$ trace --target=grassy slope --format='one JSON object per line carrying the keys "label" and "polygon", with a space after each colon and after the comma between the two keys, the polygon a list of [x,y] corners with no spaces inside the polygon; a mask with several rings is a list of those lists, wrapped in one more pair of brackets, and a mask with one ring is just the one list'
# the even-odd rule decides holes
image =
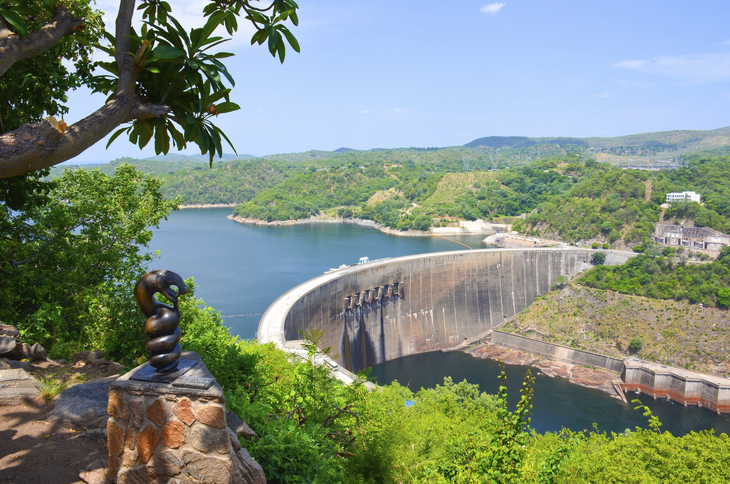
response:
{"label": "grassy slope", "polygon": [[728,357],[730,325],[727,311],[711,308],[700,309],[698,305],[670,300],[653,299],[588,288],[575,284],[571,284],[562,290],[550,292],[537,300],[502,329],[535,339],[551,342],[621,358],[627,358],[629,341],[636,336],[641,338],[644,346],[640,354],[642,358],[660,363],[718,375],[730,375],[730,361]]}
{"label": "grassy slope", "polygon": [[438,184],[436,191],[423,203],[423,207],[435,207],[441,204],[448,203],[454,203],[468,191],[475,191],[474,184],[477,183],[483,184],[488,181],[498,179],[493,172],[469,172],[467,173],[453,173],[445,175]]}

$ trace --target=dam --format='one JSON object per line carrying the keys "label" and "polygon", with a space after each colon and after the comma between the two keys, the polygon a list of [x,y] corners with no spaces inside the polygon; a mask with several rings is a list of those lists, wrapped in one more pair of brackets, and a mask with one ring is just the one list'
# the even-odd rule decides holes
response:
{"label": "dam", "polygon": [[[262,315],[257,334],[258,342],[273,342],[282,348],[292,349],[303,338],[302,333],[313,329],[325,332],[319,342],[320,348],[331,347],[335,363],[350,372],[336,372],[336,376],[346,382],[358,371],[401,357],[457,347],[461,343],[478,338],[489,339],[493,343],[569,363],[603,368],[620,373],[624,391],[639,391],[657,398],[667,398],[686,405],[698,405],[718,413],[730,412],[730,380],[637,360],[626,361],[493,330],[547,292],[560,276],[569,279],[589,267],[594,250],[573,248],[531,248],[527,249],[491,249],[432,253],[379,260],[331,271],[297,286],[280,296]],[[623,264],[636,254],[620,251],[604,251],[609,265]]]}
{"label": "dam", "polygon": [[[320,342],[321,347],[331,346],[340,365],[353,372],[393,359],[419,353],[449,349],[499,326],[549,290],[558,277],[571,278],[579,272],[592,267],[590,261],[595,251],[575,248],[537,248],[533,249],[491,249],[432,253],[381,260],[333,271],[299,285],[278,298],[262,316],[257,335],[260,342],[274,341],[283,346],[289,341],[302,339],[301,331],[314,329],[326,331]],[[617,251],[606,251],[608,264],[621,264],[635,254]]]}

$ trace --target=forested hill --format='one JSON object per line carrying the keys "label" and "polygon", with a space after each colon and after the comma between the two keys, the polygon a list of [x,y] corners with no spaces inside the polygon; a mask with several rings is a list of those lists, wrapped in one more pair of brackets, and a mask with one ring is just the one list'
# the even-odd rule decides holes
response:
{"label": "forested hill", "polygon": [[[730,232],[730,158],[693,156],[685,167],[675,170],[664,170],[655,172],[636,170],[623,170],[604,164],[589,162],[578,168],[580,176],[573,178],[574,182],[568,191],[545,199],[523,220],[514,225],[514,229],[534,235],[556,236],[568,241],[591,240],[607,241],[610,245],[620,240],[627,244],[639,244],[654,232],[654,223],[661,221],[708,227],[726,233]],[[703,206],[696,203],[674,204],[665,210],[660,205],[664,202],[666,192],[689,191],[699,192],[702,196]]]}
{"label": "forested hill", "polygon": [[476,148],[480,147],[496,149],[514,149],[525,148],[536,145],[571,145],[604,149],[629,148],[636,148],[646,150],[687,150],[691,151],[720,149],[730,147],[730,126],[713,130],[677,130],[637,134],[615,137],[597,137],[579,138],[553,137],[495,136],[480,138],[464,145],[469,148]]}
{"label": "forested hill", "polygon": [[[157,161],[150,159],[121,158],[105,164],[89,166],[111,175],[117,167],[124,163],[132,164],[139,170],[156,176],[164,181],[161,191],[166,198],[180,197],[183,204],[245,203],[261,191],[275,186],[287,179],[305,170],[305,166],[294,166],[284,163],[256,160],[248,161],[242,160],[214,162],[211,168],[206,158],[204,162],[190,159],[171,161]],[[80,167],[71,165],[52,168],[50,177],[58,176],[64,169],[76,169]]]}
{"label": "forested hill", "polygon": [[[235,209],[239,216],[270,221],[300,219],[324,213],[333,216],[371,219],[390,228],[424,230],[434,226],[444,226],[459,220],[498,220],[526,215],[515,223],[514,229],[532,235],[560,238],[567,241],[594,241],[615,246],[642,245],[654,231],[654,224],[660,220],[708,227],[725,232],[730,231],[730,161],[727,157],[693,155],[682,169],[660,171],[626,170],[591,160],[583,161],[580,154],[569,154],[559,158],[535,161],[527,165],[494,171],[466,170],[454,150],[449,158],[432,163],[423,160],[392,164],[376,158],[360,158],[360,162],[311,168],[293,176],[280,185],[261,192],[255,198]],[[664,210],[661,206],[667,192],[693,190],[702,194],[704,204],[678,204]],[[436,151],[432,161],[447,154]]]}
{"label": "forested hill", "polygon": [[[574,242],[581,241],[604,243],[617,247],[640,245],[654,232],[654,224],[661,221],[709,227],[730,233],[730,163],[721,151],[698,153],[683,157],[684,166],[674,170],[651,171],[623,169],[593,160],[591,152],[575,145],[531,145],[526,148],[503,148],[497,157],[493,150],[458,147],[442,148],[411,148],[363,151],[343,149],[332,152],[313,151],[289,156],[289,160],[257,159],[216,161],[212,166],[196,160],[167,157],[165,161],[120,159],[98,167],[109,174],[122,163],[127,162],[164,180],[163,193],[168,199],[179,195],[183,204],[235,203],[237,215],[268,221],[296,220],[317,216],[370,219],[396,230],[425,230],[466,220],[516,221],[513,228],[524,233]],[[703,204],[678,204],[666,209],[661,208],[666,192],[692,190],[701,193]],[[527,141],[514,137],[500,139],[515,146]]]}

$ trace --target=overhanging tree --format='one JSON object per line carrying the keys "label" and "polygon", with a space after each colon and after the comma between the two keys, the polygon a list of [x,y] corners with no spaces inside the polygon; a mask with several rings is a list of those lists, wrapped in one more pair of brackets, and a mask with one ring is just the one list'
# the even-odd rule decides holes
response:
{"label": "overhanging tree", "polygon": [[[256,27],[250,43],[267,44],[271,54],[284,61],[286,43],[299,52],[298,42],[284,23],[288,20],[297,25],[297,4],[292,0],[276,0],[261,5],[255,0],[212,0],[201,13],[207,20],[204,26],[187,32],[174,17],[169,3],[158,0],[142,0],[137,7],[134,0],[120,0],[114,35],[105,29],[99,13],[91,8],[88,0],[1,0],[0,7],[0,84],[3,93],[0,116],[0,179],[14,177],[50,167],[74,157],[126,123],[131,123],[115,133],[111,140],[125,132],[131,142],[143,147],[154,137],[155,153],[167,153],[171,145],[183,150],[189,143],[197,144],[203,154],[222,154],[222,139],[231,144],[223,132],[211,122],[215,115],[240,109],[229,98],[230,88],[223,83],[224,77],[232,87],[234,82],[221,60],[233,54],[210,51],[226,40],[212,33],[221,26],[231,35],[238,29],[240,16]],[[66,113],[66,91],[84,85],[109,96],[105,103],[89,116],[69,126],[53,117]],[[102,50],[114,59],[110,62],[92,63],[93,50]],[[135,9],[141,11],[144,23],[139,33],[131,26]],[[94,76],[92,70],[98,65],[110,73],[104,76]],[[74,62],[74,69],[69,73],[63,60]]]}
{"label": "overhanging tree", "polygon": [[[26,341],[43,343],[53,355],[65,357],[88,346],[117,352],[121,349],[107,344],[116,335],[138,325],[130,290],[151,257],[139,251],[150,239],[149,225],[157,225],[179,202],[162,200],[160,182],[122,165],[111,178],[97,172],[67,172],[57,180],[49,182],[41,180],[51,166],[71,158],[117,129],[116,137],[124,133],[141,148],[154,139],[156,153],[167,153],[171,146],[182,148],[193,142],[211,157],[222,153],[221,140],[227,137],[212,123],[213,116],[238,109],[228,98],[233,81],[221,60],[231,54],[211,51],[225,40],[212,34],[220,26],[231,35],[238,27],[238,18],[243,17],[257,28],[251,43],[268,42],[269,51],[283,62],[286,42],[298,51],[297,41],[282,22],[297,22],[295,1],[276,0],[259,8],[254,0],[212,0],[200,14],[207,18],[204,27],[186,32],[172,15],[169,3],[157,0],[121,0],[114,34],[105,30],[100,13],[90,8],[90,0],[0,0],[0,239],[0,321],[17,325]],[[107,101],[88,117],[68,127],[60,117],[68,112],[66,92],[84,85],[108,95]],[[144,23],[138,34],[131,26],[135,8],[141,11]],[[111,55],[109,62],[92,62],[96,49]],[[97,66],[107,70],[108,75],[94,75]]]}

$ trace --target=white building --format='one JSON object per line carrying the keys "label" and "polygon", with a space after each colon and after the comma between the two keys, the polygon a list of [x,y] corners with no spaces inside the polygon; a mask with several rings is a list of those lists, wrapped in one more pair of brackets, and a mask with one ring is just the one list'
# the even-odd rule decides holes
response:
{"label": "white building", "polygon": [[700,200],[701,195],[695,192],[691,191],[684,192],[674,192],[666,194],[666,203],[679,202],[694,202],[701,203]]}

